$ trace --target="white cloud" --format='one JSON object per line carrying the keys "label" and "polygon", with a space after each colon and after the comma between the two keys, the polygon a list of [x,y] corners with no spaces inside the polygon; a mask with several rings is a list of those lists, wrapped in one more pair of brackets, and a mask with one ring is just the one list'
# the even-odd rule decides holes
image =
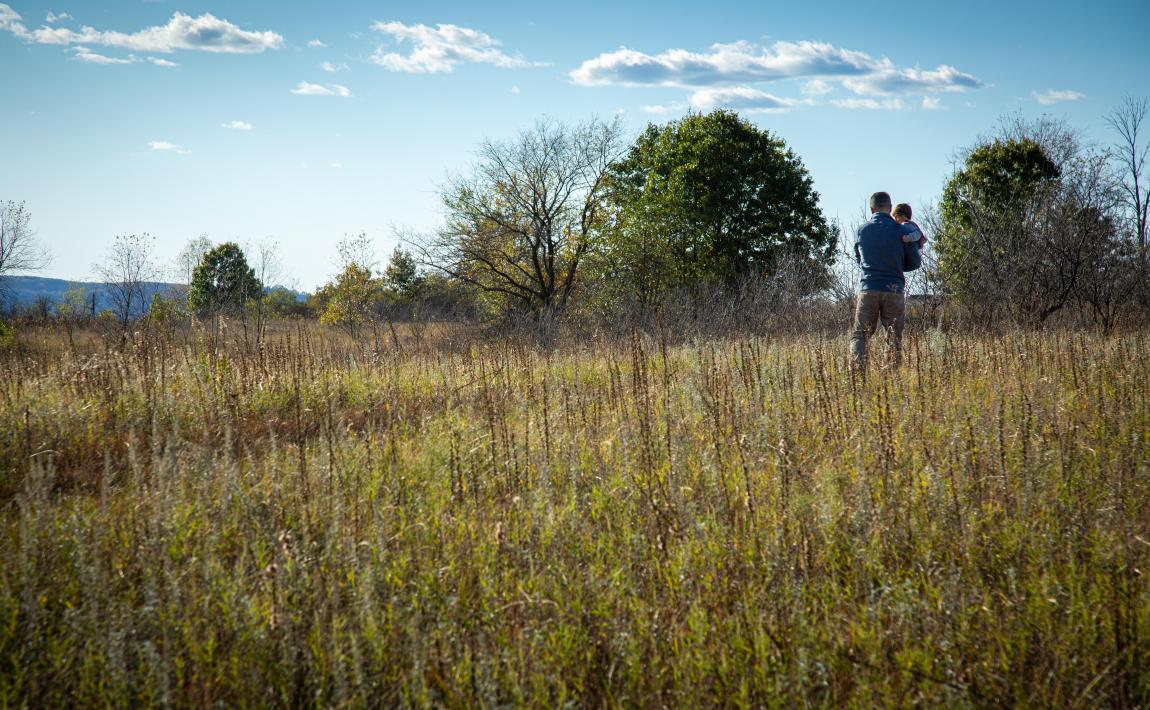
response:
{"label": "white cloud", "polygon": [[973,76],[948,65],[941,65],[937,69],[928,71],[916,69],[896,69],[884,60],[885,68],[872,74],[844,79],[843,86],[855,93],[861,95],[882,96],[928,92],[960,92],[983,87],[983,83]]}
{"label": "white cloud", "polygon": [[249,122],[238,120],[234,120],[221,124],[221,128],[244,131],[249,131],[253,130],[253,125]]}
{"label": "white cloud", "polygon": [[149,148],[154,151],[171,152],[183,155],[189,154],[192,152],[180,145],[165,141],[149,141],[148,144]]}
{"label": "white cloud", "polygon": [[324,61],[318,66],[324,71],[330,73],[335,73],[344,70],[348,70],[349,66],[345,63],[335,64],[329,61]]}
{"label": "white cloud", "polygon": [[938,110],[942,109],[940,97],[924,96],[920,107],[925,110]]}
{"label": "white cloud", "polygon": [[781,113],[803,102],[793,99],[781,98],[750,87],[710,87],[695,91],[689,98],[690,107],[700,111],[707,111],[720,106],[750,113],[760,112]]}
{"label": "white cloud", "polygon": [[344,165],[340,162],[334,162],[329,165],[333,169],[342,169]]}
{"label": "white cloud", "polygon": [[351,92],[347,87],[336,84],[323,85],[300,81],[295,88],[291,90],[292,94],[311,96],[337,96],[346,98],[351,96]]}
{"label": "white cloud", "polygon": [[147,60],[154,65],[164,67],[178,67],[180,64],[165,59],[153,57],[148,57]]}
{"label": "white cloud", "polygon": [[882,64],[865,53],[836,48],[827,43],[805,41],[796,43],[779,41],[767,49],[748,42],[712,45],[709,52],[697,53],[681,49],[672,49],[657,55],[650,55],[624,47],[586,61],[569,75],[575,83],[586,86],[605,85],[648,86],[706,86],[722,84],[769,81],[790,77],[855,75],[874,71]]}
{"label": "white cloud", "polygon": [[515,94],[519,94],[521,93],[521,89],[517,85],[513,85],[509,90],[510,93]]}
{"label": "white cloud", "polygon": [[1085,97],[1083,93],[1071,90],[1056,90],[1050,89],[1040,94],[1036,91],[1031,91],[1031,97],[1041,105],[1050,105],[1062,101],[1074,101],[1079,100]]}
{"label": "white cloud", "polygon": [[[584,86],[677,87],[695,90],[689,100],[692,107],[700,109],[720,105],[751,111],[778,111],[814,101],[781,98],[754,86],[785,79],[807,78],[800,91],[809,98],[832,92],[836,82],[855,94],[876,97],[966,91],[985,86],[976,77],[948,65],[941,65],[932,70],[898,68],[888,59],[815,41],[778,41],[768,47],[746,42],[713,45],[705,52],[672,49],[653,55],[624,47],[586,60],[568,75],[574,83]],[[851,108],[902,108],[902,101],[844,101],[835,104]],[[673,111],[673,105],[646,108]]]}
{"label": "white cloud", "polygon": [[886,110],[900,110],[904,108],[902,100],[898,98],[892,98],[880,100],[868,98],[852,98],[850,99],[835,100],[830,103],[838,107],[849,109]]}
{"label": "white cloud", "polygon": [[827,81],[820,79],[812,79],[804,84],[801,90],[802,93],[809,96],[819,96],[833,91],[833,86]]}
{"label": "white cloud", "polygon": [[77,60],[87,63],[106,65],[130,64],[137,61],[134,57],[124,58],[119,58],[111,57],[92,52],[87,47],[79,46],[72,49]]}
{"label": "white cloud", "polygon": [[60,13],[56,13],[49,11],[46,16],[45,21],[48,23],[53,23],[70,19],[74,19],[68,12]]}
{"label": "white cloud", "polygon": [[166,25],[149,27],[133,33],[98,30],[89,26],[82,26],[79,31],[58,27],[41,27],[30,31],[23,23],[21,16],[8,5],[0,2],[0,29],[5,30],[26,41],[52,45],[98,45],[138,51],[169,53],[178,50],[196,50],[221,53],[255,53],[283,46],[283,36],[271,31],[246,31],[227,21],[206,13],[195,18],[176,11]]}
{"label": "white cloud", "polygon": [[322,41],[318,39],[313,39],[307,42],[307,47],[312,48],[324,48],[328,46]]}
{"label": "white cloud", "polygon": [[491,36],[479,31],[450,24],[440,24],[433,28],[424,24],[410,25],[394,22],[377,22],[372,25],[373,30],[390,36],[399,43],[410,42],[414,48],[406,55],[387,51],[381,46],[372,54],[371,61],[392,71],[411,73],[444,73],[453,71],[456,65],[464,63],[480,63],[489,64],[502,68],[517,68],[538,66],[519,56],[509,56],[499,49],[501,43]]}

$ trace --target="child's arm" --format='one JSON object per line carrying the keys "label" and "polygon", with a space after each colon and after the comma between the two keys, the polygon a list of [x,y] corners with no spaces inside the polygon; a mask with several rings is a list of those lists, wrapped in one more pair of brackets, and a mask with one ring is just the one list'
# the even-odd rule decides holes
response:
{"label": "child's arm", "polygon": [[903,238],[904,243],[918,243],[921,248],[927,241],[925,235],[916,223],[912,221],[908,221],[901,225],[904,233]]}

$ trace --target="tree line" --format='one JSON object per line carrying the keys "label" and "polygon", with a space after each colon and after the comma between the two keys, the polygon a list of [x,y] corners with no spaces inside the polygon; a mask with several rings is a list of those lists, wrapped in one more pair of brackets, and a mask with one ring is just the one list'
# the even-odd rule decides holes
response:
{"label": "tree line", "polygon": [[[400,244],[381,268],[367,234],[349,235],[337,244],[338,272],[304,301],[277,284],[284,270],[273,242],[246,251],[234,242],[213,245],[205,236],[190,240],[176,261],[187,289],[144,303],[142,284],[158,275],[153,239],[146,234],[116,236],[105,260],[93,268],[114,306],[103,319],[125,324],[140,316],[162,321],[234,319],[258,343],[270,317],[311,317],[357,334],[397,323],[446,319],[511,322],[545,330],[562,321],[625,323],[755,309],[823,308],[857,289],[841,259],[852,237],[822,213],[810,173],[782,138],[725,109],[650,126],[628,144],[618,121],[539,122],[510,140],[482,142],[474,164],[441,187],[444,223],[431,233],[400,232]],[[995,130],[962,151],[937,204],[918,210],[933,242],[918,287],[924,298],[978,323],[1026,323],[1039,326],[1068,311],[1087,315],[1107,330],[1130,315],[1150,313],[1150,257],[1147,252],[1148,192],[1145,179],[1147,100],[1128,98],[1105,118],[1117,139],[1114,146],[1094,145],[1062,120],[1006,117]],[[48,257],[30,229],[30,216],[23,203],[0,202],[0,275],[42,267]],[[83,306],[65,299],[60,316],[84,314]]]}

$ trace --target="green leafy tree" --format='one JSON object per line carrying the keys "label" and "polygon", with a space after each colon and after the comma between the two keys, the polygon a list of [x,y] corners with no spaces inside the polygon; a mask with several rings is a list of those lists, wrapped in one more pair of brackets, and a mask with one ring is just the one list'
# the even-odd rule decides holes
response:
{"label": "green leafy tree", "polygon": [[311,312],[307,302],[299,299],[294,291],[284,287],[275,287],[270,289],[264,298],[265,306],[268,313],[285,318],[303,318],[309,316]]}
{"label": "green leafy tree", "polygon": [[177,324],[187,316],[180,299],[164,298],[160,293],[154,293],[146,318],[146,323],[159,333],[169,336]]}
{"label": "green leafy tree", "polygon": [[694,114],[661,126],[649,125],[624,158],[613,166],[609,176],[610,196],[614,207],[612,226],[600,257],[612,273],[630,283],[643,300],[653,300],[665,286],[713,282],[733,285],[746,276],[770,273],[790,258],[830,265],[837,241],[837,233],[821,212],[811,178],[800,158],[778,137],[723,109],[706,114]]}
{"label": "green leafy tree", "polygon": [[942,282],[957,295],[971,296],[991,282],[1006,278],[1012,249],[1016,249],[1045,184],[1059,177],[1061,172],[1042,146],[1029,137],[1015,140],[996,140],[977,147],[968,155],[962,168],[947,181],[939,208],[941,222],[934,246],[939,256],[938,272]]}
{"label": "green leafy tree", "polygon": [[232,314],[241,313],[248,300],[260,297],[262,288],[243,252],[237,244],[229,242],[220,245],[207,252],[193,272],[188,298],[189,309],[200,316],[227,313]]}
{"label": "green leafy tree", "polygon": [[342,327],[354,336],[365,325],[371,322],[376,307],[384,298],[384,288],[382,280],[374,276],[371,269],[357,263],[353,262],[347,264],[334,280],[323,286],[316,294],[318,301],[324,304],[320,319],[321,323]]}
{"label": "green leafy tree", "polygon": [[941,199],[935,246],[939,254],[937,276],[945,291],[967,306],[979,321],[996,324],[1004,316],[1020,323],[1041,327],[1049,317],[1075,301],[1096,308],[1102,321],[1108,322],[1120,300],[1107,283],[1127,266],[1119,227],[1120,188],[1107,152],[1082,142],[1078,133],[1062,121],[1046,117],[1032,120],[1016,117],[1004,119],[996,135],[984,140],[968,151],[960,169],[948,180]]}
{"label": "green leafy tree", "polygon": [[413,254],[398,245],[394,250],[384,271],[383,276],[384,285],[392,299],[400,304],[409,305],[415,301],[419,294],[424,278],[419,273],[417,262]]}

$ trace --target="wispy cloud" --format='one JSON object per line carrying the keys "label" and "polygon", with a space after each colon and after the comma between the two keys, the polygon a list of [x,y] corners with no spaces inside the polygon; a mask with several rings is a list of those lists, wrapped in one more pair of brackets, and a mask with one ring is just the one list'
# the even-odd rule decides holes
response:
{"label": "wispy cloud", "polygon": [[707,111],[717,107],[724,107],[751,113],[761,112],[770,113],[779,113],[784,112],[802,103],[809,103],[809,100],[803,101],[779,97],[750,87],[713,87],[696,90],[687,101],[693,109]]}
{"label": "wispy cloud", "polygon": [[253,125],[249,122],[238,120],[234,120],[221,124],[221,128],[243,131],[249,131],[253,130]]}
{"label": "wispy cloud", "polygon": [[168,152],[172,152],[183,155],[191,154],[191,151],[180,145],[166,141],[149,141],[148,144],[149,148],[154,151]]}
{"label": "wispy cloud", "polygon": [[669,104],[649,105],[642,106],[641,110],[646,113],[657,115],[665,115],[671,113],[676,113],[688,110],[690,108],[690,104],[686,102],[674,102]]}
{"label": "wispy cloud", "polygon": [[925,110],[939,110],[943,108],[941,104],[941,99],[936,96],[924,96],[920,107]]}
{"label": "wispy cloud", "polygon": [[411,25],[394,22],[377,22],[372,25],[373,30],[391,36],[396,42],[412,44],[412,50],[406,54],[387,51],[383,46],[378,47],[371,57],[371,61],[392,71],[410,73],[445,73],[453,71],[455,66],[465,63],[477,63],[488,64],[503,68],[520,68],[540,65],[529,61],[518,55],[512,56],[503,52],[499,41],[486,33],[450,24],[440,24],[433,27],[421,24]]}
{"label": "wispy cloud", "polygon": [[880,100],[869,98],[851,98],[831,101],[832,105],[842,108],[856,110],[860,109],[871,110],[900,110],[904,108],[902,100],[898,98],[891,98]]}
{"label": "wispy cloud", "polygon": [[345,63],[335,64],[329,61],[324,61],[319,65],[322,70],[329,73],[336,73],[340,71],[348,70],[350,67]]}
{"label": "wispy cloud", "polygon": [[177,63],[154,57],[141,58],[131,54],[126,57],[111,57],[94,52],[84,46],[78,46],[70,49],[74,54],[75,59],[86,63],[102,65],[123,65],[147,62],[157,66],[166,67],[178,67]]}
{"label": "wispy cloud", "polygon": [[1031,97],[1041,105],[1049,105],[1064,101],[1074,101],[1079,100],[1085,97],[1083,93],[1071,90],[1056,90],[1050,89],[1039,94],[1036,90],[1031,92]]}
{"label": "wispy cloud", "polygon": [[119,58],[102,55],[91,51],[86,47],[82,46],[78,46],[71,50],[77,60],[87,63],[105,65],[115,65],[130,64],[136,62],[135,58]]}
{"label": "wispy cloud", "polygon": [[49,11],[46,16],[45,20],[48,24],[71,19],[75,19],[67,12],[61,13],[56,13]]}
{"label": "wispy cloud", "polygon": [[283,36],[271,31],[246,31],[227,21],[206,13],[195,18],[176,11],[166,25],[152,26],[132,33],[98,30],[89,26],[82,26],[79,31],[60,27],[44,27],[29,29],[22,21],[22,17],[8,5],[0,2],[0,30],[5,30],[26,41],[45,45],[97,45],[137,51],[169,53],[179,50],[195,50],[220,53],[256,53],[282,46]]}
{"label": "wispy cloud", "polygon": [[328,46],[322,41],[318,39],[312,39],[307,42],[307,47],[312,48],[324,48]]}
{"label": "wispy cloud", "polygon": [[828,81],[821,79],[813,79],[806,82],[801,89],[802,93],[809,96],[820,96],[831,92],[834,90],[832,85]]}
{"label": "wispy cloud", "polygon": [[337,96],[346,98],[351,96],[351,92],[347,87],[337,84],[330,84],[324,85],[311,83],[304,81],[300,81],[295,88],[290,91],[294,94],[309,96]]}

